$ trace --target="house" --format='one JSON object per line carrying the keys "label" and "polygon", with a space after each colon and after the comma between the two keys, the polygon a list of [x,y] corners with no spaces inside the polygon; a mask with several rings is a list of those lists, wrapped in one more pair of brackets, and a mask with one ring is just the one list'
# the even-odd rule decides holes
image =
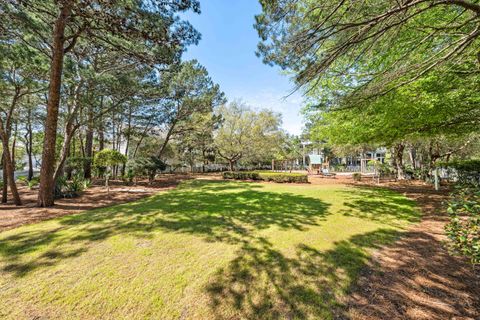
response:
{"label": "house", "polygon": [[[384,163],[387,149],[382,147],[374,150],[366,150],[357,154],[340,157],[334,157],[330,158],[326,155],[324,153],[323,149],[319,148],[314,148],[309,151],[308,154],[304,154],[304,167],[308,169],[311,172],[318,172],[324,169],[326,169],[332,172],[360,172],[364,173],[373,172],[374,168],[369,162],[373,160]],[[308,142],[301,144],[305,145],[312,145]]]}

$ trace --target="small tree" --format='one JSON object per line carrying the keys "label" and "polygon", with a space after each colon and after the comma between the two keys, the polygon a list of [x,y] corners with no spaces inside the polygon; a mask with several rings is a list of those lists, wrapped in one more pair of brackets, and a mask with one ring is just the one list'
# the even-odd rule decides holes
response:
{"label": "small tree", "polygon": [[259,163],[265,161],[271,161],[273,155],[279,152],[283,134],[281,130],[281,116],[269,110],[254,111],[243,103],[234,101],[228,105],[224,105],[218,109],[218,113],[222,116],[222,122],[220,127],[217,131],[214,139],[217,154],[228,162],[232,172],[236,163],[241,160],[248,163]]}
{"label": "small tree", "polygon": [[131,170],[136,179],[138,176],[147,175],[151,184],[154,181],[156,173],[159,171],[162,171],[166,169],[166,165],[161,159],[157,157],[152,156],[150,157],[143,157],[130,160],[128,164],[128,170]]}
{"label": "small tree", "polygon": [[103,170],[105,178],[105,185],[107,189],[107,192],[109,192],[109,179],[111,171],[113,171],[113,167],[124,163],[127,161],[126,156],[115,150],[105,149],[95,154],[94,159],[94,165],[99,168],[103,168],[106,170]]}

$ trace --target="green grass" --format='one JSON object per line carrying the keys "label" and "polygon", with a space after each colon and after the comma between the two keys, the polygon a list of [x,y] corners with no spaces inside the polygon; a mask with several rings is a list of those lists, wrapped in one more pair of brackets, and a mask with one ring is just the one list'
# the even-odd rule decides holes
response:
{"label": "green grass", "polygon": [[404,228],[420,218],[413,203],[401,195],[381,189],[362,189],[342,186],[284,185],[221,181],[189,181],[170,191],[136,202],[60,218],[0,233],[0,318],[15,319],[249,319],[328,319],[341,310],[342,300],[368,260],[370,251],[398,238]]}

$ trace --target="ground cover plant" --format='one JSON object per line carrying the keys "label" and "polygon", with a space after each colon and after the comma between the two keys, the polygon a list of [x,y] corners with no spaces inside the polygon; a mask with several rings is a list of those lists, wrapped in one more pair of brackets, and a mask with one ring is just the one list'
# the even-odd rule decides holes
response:
{"label": "ground cover plant", "polygon": [[406,227],[420,218],[414,203],[398,193],[381,189],[348,187],[337,185],[307,185],[263,184],[232,181],[216,181],[195,180],[182,183],[178,188],[132,203],[82,213],[19,228],[0,233],[0,319],[50,318],[61,319],[96,319],[101,318],[124,319],[156,318],[161,319],[254,319],[304,318],[309,319],[330,319],[342,311],[342,300],[369,259],[371,251],[398,238]]}
{"label": "ground cover plant", "polygon": [[450,221],[446,226],[446,233],[450,240],[448,244],[452,251],[469,258],[472,264],[476,265],[480,264],[480,190],[474,186],[457,186],[457,188],[453,193],[449,202],[447,210],[450,216]]}

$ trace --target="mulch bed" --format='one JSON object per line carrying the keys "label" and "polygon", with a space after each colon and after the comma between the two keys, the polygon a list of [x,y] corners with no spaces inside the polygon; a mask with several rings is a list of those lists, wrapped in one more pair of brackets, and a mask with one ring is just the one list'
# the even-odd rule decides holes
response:
{"label": "mulch bed", "polygon": [[14,228],[25,224],[29,224],[66,215],[78,213],[87,210],[115,205],[137,200],[151,195],[163,190],[167,190],[176,187],[180,181],[191,178],[189,175],[166,175],[158,179],[152,184],[142,181],[138,182],[136,186],[126,186],[122,183],[118,181],[112,181],[110,191],[107,195],[107,189],[101,185],[101,181],[96,181],[93,186],[85,191],[78,197],[73,198],[57,199],[54,206],[50,208],[42,208],[36,207],[37,194],[38,190],[31,190],[24,186],[18,188],[23,202],[23,206],[15,206],[10,201],[6,204],[0,204],[0,231]]}
{"label": "mulch bed", "polygon": [[435,191],[431,186],[417,183],[391,183],[386,186],[418,202],[424,214],[422,221],[405,232],[404,236],[395,243],[376,252],[372,258],[370,266],[366,268],[347,299],[347,313],[339,315],[339,319],[371,320],[382,319],[480,319],[480,269],[475,269],[463,258],[452,256],[445,248],[444,224],[449,220],[442,204],[448,197],[448,190]]}

